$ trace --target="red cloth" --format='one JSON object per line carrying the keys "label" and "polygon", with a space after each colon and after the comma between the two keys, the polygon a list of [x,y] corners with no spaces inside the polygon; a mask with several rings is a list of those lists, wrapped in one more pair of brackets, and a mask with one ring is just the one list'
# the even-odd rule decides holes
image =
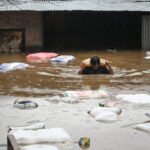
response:
{"label": "red cloth", "polygon": [[51,53],[39,52],[41,53],[36,53],[27,55],[26,58],[28,62],[38,63],[42,63],[47,62],[52,58],[58,56],[58,54],[56,53]]}

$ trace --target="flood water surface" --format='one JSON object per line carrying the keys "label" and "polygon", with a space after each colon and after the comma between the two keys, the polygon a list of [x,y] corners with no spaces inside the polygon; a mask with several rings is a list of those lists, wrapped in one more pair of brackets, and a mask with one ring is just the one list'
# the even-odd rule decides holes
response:
{"label": "flood water surface", "polygon": [[[61,54],[68,54],[72,55],[76,57],[75,61],[66,65],[60,65],[54,66],[50,63],[36,64],[29,64],[33,67],[27,69],[21,70],[16,70],[5,73],[0,73],[0,95],[32,96],[36,97],[37,96],[49,96],[60,95],[63,91],[70,90],[90,90],[104,89],[109,92],[113,91],[118,93],[118,91],[122,91],[127,92],[131,90],[149,92],[149,86],[150,82],[149,78],[150,74],[150,61],[144,59],[146,53],[139,51],[90,51],[86,52],[58,52]],[[109,60],[112,67],[114,71],[114,75],[81,75],[83,76],[77,74],[80,68],[79,66],[81,61],[95,55],[97,55],[104,59]],[[15,62],[26,62],[25,58],[25,54],[11,54],[13,55],[5,54],[1,54],[0,63]]]}
{"label": "flood water surface", "polygon": [[[115,97],[119,94],[149,94],[150,86],[150,60],[145,59],[145,53],[141,51],[115,51],[109,50],[107,51],[85,51],[67,52],[63,51],[58,53],[62,55],[72,55],[76,57],[75,61],[66,65],[60,65],[54,66],[50,63],[36,64],[32,63],[29,68],[21,70],[15,70],[7,72],[0,72],[0,107],[1,105],[0,114],[0,125],[1,131],[0,144],[5,145],[6,143],[6,135],[8,130],[7,126],[19,126],[28,125],[42,121],[44,121],[47,128],[58,127],[65,128],[71,136],[73,141],[77,141],[82,137],[90,137],[91,143],[89,150],[99,150],[100,148],[108,150],[124,150],[128,149],[137,150],[149,150],[149,135],[131,128],[130,126],[124,127],[124,126],[142,122],[149,119],[144,114],[149,112],[149,107],[141,106],[133,104],[124,103]],[[109,60],[114,71],[114,75],[78,75],[80,62],[85,59],[96,55],[101,57],[101,58]],[[122,111],[121,115],[119,116],[119,120],[113,123],[104,123],[98,122],[87,113],[93,107],[97,107],[99,102],[111,102],[109,101],[117,102]],[[64,101],[60,101],[60,97],[63,98],[63,92],[70,90],[78,91],[87,90],[98,90],[101,89],[108,93],[108,98],[88,99],[82,100],[76,103],[72,103]],[[39,106],[38,108],[30,110],[21,110],[13,107],[13,103],[17,98],[21,98],[35,101]],[[0,63],[17,62],[26,62],[25,58],[26,54],[0,54]],[[76,148],[72,147],[71,150],[79,150],[80,148]]]}

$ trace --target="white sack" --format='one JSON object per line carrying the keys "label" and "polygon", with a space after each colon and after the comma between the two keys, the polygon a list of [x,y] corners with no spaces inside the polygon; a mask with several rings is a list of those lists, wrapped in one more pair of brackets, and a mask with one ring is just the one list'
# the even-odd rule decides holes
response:
{"label": "white sack", "polygon": [[121,100],[133,103],[138,104],[150,104],[150,96],[146,94],[121,94],[116,96],[117,99],[121,99]]}
{"label": "white sack", "polygon": [[109,111],[104,111],[102,112],[97,115],[96,115],[95,119],[96,121],[107,122],[111,122],[119,120],[118,119],[118,115],[116,113]]}
{"label": "white sack", "polygon": [[45,127],[45,123],[41,122],[42,123],[39,123],[27,126],[21,127],[9,127],[10,130],[31,130],[44,129]]}
{"label": "white sack", "polygon": [[54,146],[50,145],[41,144],[37,144],[35,145],[30,145],[21,147],[21,150],[58,150],[58,148]]}
{"label": "white sack", "polygon": [[10,134],[13,134],[15,138],[16,139],[18,144],[27,144],[44,143],[51,143],[55,142],[53,143],[60,142],[65,142],[70,140],[70,136],[69,135],[64,129],[60,128],[50,128],[52,129],[47,129],[31,130],[14,130],[10,131]]}
{"label": "white sack", "polygon": [[120,108],[112,107],[96,107],[91,110],[91,115],[95,116],[97,114],[102,111],[109,111],[113,112],[117,114],[120,114],[122,110]]}
{"label": "white sack", "polygon": [[139,124],[132,126],[132,128],[140,130],[147,132],[149,132],[150,134],[150,123],[142,123],[144,124]]}

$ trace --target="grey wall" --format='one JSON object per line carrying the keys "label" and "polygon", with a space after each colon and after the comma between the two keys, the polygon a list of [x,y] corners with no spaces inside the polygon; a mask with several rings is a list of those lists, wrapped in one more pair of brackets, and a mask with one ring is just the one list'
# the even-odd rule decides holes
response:
{"label": "grey wall", "polygon": [[21,12],[17,11],[19,12],[1,12],[0,15],[0,30],[7,29],[24,29],[25,31],[25,47],[27,50],[30,49],[41,49],[43,42],[42,35],[42,17],[40,12]]}

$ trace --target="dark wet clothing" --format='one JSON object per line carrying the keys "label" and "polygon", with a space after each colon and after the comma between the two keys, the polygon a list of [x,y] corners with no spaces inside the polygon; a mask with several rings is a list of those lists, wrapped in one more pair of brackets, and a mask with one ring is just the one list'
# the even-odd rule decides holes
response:
{"label": "dark wet clothing", "polygon": [[98,70],[95,70],[91,67],[87,67],[83,69],[83,74],[110,74],[110,71],[105,67],[100,66]]}

